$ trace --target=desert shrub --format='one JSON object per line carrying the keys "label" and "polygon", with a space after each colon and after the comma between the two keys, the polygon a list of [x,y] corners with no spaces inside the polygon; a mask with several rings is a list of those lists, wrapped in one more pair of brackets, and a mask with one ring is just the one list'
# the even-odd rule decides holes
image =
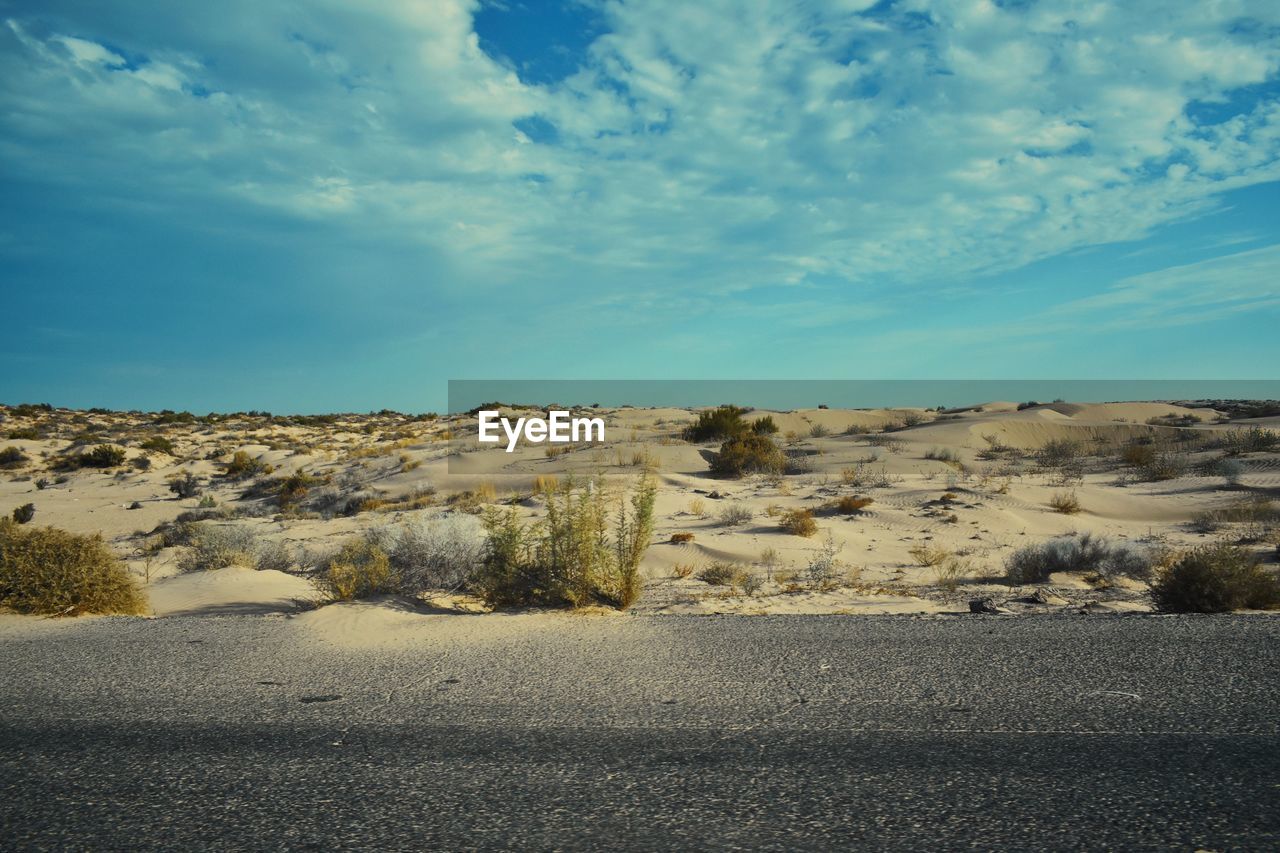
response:
{"label": "desert shrub", "polygon": [[771,415],[766,415],[754,420],[751,424],[751,431],[758,435],[769,435],[776,434],[779,430]]}
{"label": "desert shrub", "polygon": [[852,515],[860,513],[862,510],[874,503],[873,499],[869,497],[851,496],[843,496],[835,502],[834,507],[837,512],[844,515]]}
{"label": "desert shrub", "polygon": [[725,506],[718,515],[718,521],[721,525],[728,526],[735,526],[746,523],[752,519],[753,513],[749,508],[742,504],[735,503]]}
{"label": "desert shrub", "polygon": [[943,548],[925,543],[914,545],[908,552],[918,565],[925,568],[938,566],[951,556],[951,552]]}
{"label": "desert shrub", "polygon": [[951,592],[955,592],[959,585],[961,578],[968,573],[970,567],[967,561],[951,555],[935,567],[935,582],[941,587]]}
{"label": "desert shrub", "polygon": [[1194,612],[1213,613],[1244,609],[1280,609],[1280,581],[1261,566],[1255,556],[1243,548],[1226,544],[1214,544],[1190,550],[1166,569],[1158,573],[1151,587],[1151,597],[1158,610],[1169,612]]}
{"label": "desert shrub", "polygon": [[1136,440],[1125,445],[1120,452],[1120,458],[1123,464],[1136,468],[1141,468],[1155,462],[1156,451],[1155,447],[1147,441]]}
{"label": "desert shrub", "polygon": [[696,421],[684,430],[683,437],[688,441],[696,442],[713,441],[722,441],[739,436],[748,430],[748,426],[743,417],[747,409],[732,405],[722,405],[714,409],[700,412]]}
{"label": "desert shrub", "polygon": [[693,541],[695,537],[694,533],[684,532],[672,533],[669,542],[671,544],[686,544]]}
{"label": "desert shrub", "polygon": [[779,526],[787,533],[803,537],[809,537],[815,534],[818,529],[811,510],[806,509],[798,509],[784,512],[780,519]]}
{"label": "desert shrub", "polygon": [[1014,584],[1045,582],[1053,572],[1090,572],[1105,578],[1120,576],[1144,579],[1150,576],[1152,562],[1148,556],[1123,545],[1112,544],[1102,538],[1087,533],[1077,537],[1065,537],[1021,548],[1009,557],[1006,567],[1006,575],[1009,583]]}
{"label": "desert shrub", "polygon": [[273,470],[271,466],[259,459],[253,457],[247,452],[243,450],[237,450],[233,455],[231,460],[225,464],[223,473],[226,478],[232,480],[242,480],[255,476],[269,474]]}
{"label": "desert shrub", "polygon": [[430,590],[457,590],[465,586],[482,562],[484,555],[484,527],[478,519],[469,515],[448,515],[406,523],[396,527],[382,528],[371,533],[370,541],[386,553],[400,581],[401,589],[407,595]]}
{"label": "desert shrub", "polygon": [[30,502],[15,508],[12,512],[12,519],[18,524],[26,524],[33,520],[35,513],[35,505]]}
{"label": "desert shrub", "polygon": [[39,429],[32,427],[24,427],[22,428],[16,428],[8,431],[7,438],[11,440],[37,440],[42,437]]}
{"label": "desert shrub", "polygon": [[1280,447],[1280,432],[1263,428],[1255,425],[1242,429],[1232,429],[1220,433],[1219,445],[1229,454],[1233,455],[1247,452],[1268,452]]}
{"label": "desert shrub", "polygon": [[125,450],[118,446],[107,444],[101,444],[96,446],[89,451],[64,457],[60,461],[58,467],[72,470],[82,468],[107,468],[116,467],[124,463],[126,456]]}
{"label": "desert shrub", "polygon": [[1138,476],[1144,480],[1151,482],[1157,482],[1175,479],[1186,473],[1187,463],[1183,455],[1167,452],[1156,452],[1148,462],[1139,467]]}
{"label": "desert shrub", "polygon": [[386,552],[364,537],[351,540],[344,544],[337,553],[327,561],[322,571],[313,578],[313,582],[330,600],[339,601],[358,599],[381,594],[396,594],[401,592],[401,578],[391,565],[390,559]]}
{"label": "desert shrub", "polygon": [[830,428],[820,423],[818,424],[813,424],[810,429],[809,434],[811,438],[821,438],[830,436],[832,432]]}
{"label": "desert shrub", "polygon": [[1017,405],[1017,410],[1022,411],[1042,405],[1036,401],[1025,401]]}
{"label": "desert shrub", "polygon": [[612,494],[599,482],[580,489],[570,478],[547,498],[545,517],[535,524],[521,523],[513,506],[504,511],[492,508],[483,516],[486,535],[483,566],[472,585],[493,605],[558,605],[581,606],[599,601],[625,610],[640,596],[642,583],[638,567],[652,536],[655,487],[651,479],[645,475],[628,497]]}
{"label": "desert shrub", "polygon": [[809,585],[818,589],[827,589],[834,585],[840,569],[840,564],[837,557],[841,547],[829,532],[825,540],[805,567],[805,578]]}
{"label": "desert shrub", "polygon": [[960,457],[956,452],[948,448],[933,448],[925,452],[924,458],[930,460],[940,461],[953,466],[962,464]]}
{"label": "desert shrub", "polygon": [[1079,443],[1068,439],[1052,439],[1044,444],[1036,453],[1037,462],[1043,467],[1053,469],[1061,469],[1068,468],[1078,465],[1083,454],[1083,448]]}
{"label": "desert shrub", "polygon": [[810,453],[801,449],[789,449],[784,455],[784,473],[794,475],[812,473],[815,469],[814,461]]}
{"label": "desert shrub", "polygon": [[555,475],[539,475],[534,478],[533,488],[534,494],[542,494],[556,491],[559,485],[559,478]]}
{"label": "desert shrub", "polygon": [[729,586],[738,584],[746,571],[741,565],[728,561],[716,561],[707,565],[696,574],[697,579],[711,585]]}
{"label": "desert shrub", "polygon": [[202,490],[202,484],[199,478],[189,471],[178,473],[168,478],[168,489],[180,499],[189,499],[200,495]]}
{"label": "desert shrub", "polygon": [[1280,521],[1280,510],[1271,499],[1260,497],[1253,497],[1232,501],[1228,505],[1196,514],[1191,522],[1192,528],[1198,532],[1207,533],[1213,532],[1228,524],[1256,524],[1263,525]]}
{"label": "desert shrub", "polygon": [[22,612],[55,615],[76,615],[84,613],[120,614],[139,614],[145,611],[145,598],[125,567],[104,543],[100,535],[84,536],[53,528],[25,528],[8,519],[0,519],[0,604]]}
{"label": "desert shrub", "polygon": [[1081,511],[1081,506],[1079,500],[1074,492],[1060,492],[1053,495],[1049,501],[1049,505],[1055,512],[1063,514],[1075,514]]}
{"label": "desert shrub", "polygon": [[1228,458],[1216,460],[1206,470],[1212,476],[1222,476],[1227,485],[1234,487],[1239,486],[1245,471],[1245,467],[1239,460]]}
{"label": "desert shrub", "polygon": [[0,450],[0,468],[5,469],[9,469],[18,467],[26,463],[29,458],[21,449],[15,446],[8,446]]}
{"label": "desert shrub", "polygon": [[782,452],[768,437],[751,433],[731,439],[723,443],[719,452],[710,463],[710,470],[717,475],[731,477],[740,477],[748,473],[777,473],[784,469],[784,460]]}
{"label": "desert shrub", "polygon": [[323,478],[316,477],[301,471],[297,471],[278,481],[277,500],[282,509],[299,503],[306,498],[310,489],[325,482]]}
{"label": "desert shrub", "polygon": [[157,435],[148,438],[139,445],[141,449],[149,451],[162,452],[172,456],[176,455],[175,449],[170,439],[164,436]]}
{"label": "desert shrub", "polygon": [[[272,569],[286,572],[294,562],[282,544],[262,539],[252,528],[237,524],[221,524],[181,522],[189,526],[179,532],[185,540],[185,552],[178,557],[178,569],[184,572],[206,571],[235,566],[263,570]],[[200,514],[197,518],[207,518],[208,514]]]}

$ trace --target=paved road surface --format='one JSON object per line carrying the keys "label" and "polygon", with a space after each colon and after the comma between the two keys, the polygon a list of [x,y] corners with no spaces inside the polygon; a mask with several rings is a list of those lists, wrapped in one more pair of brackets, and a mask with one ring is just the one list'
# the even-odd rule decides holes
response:
{"label": "paved road surface", "polygon": [[373,650],[342,648],[300,635],[287,619],[243,617],[156,620],[87,620],[36,633],[0,630],[0,846],[7,848],[191,849],[746,848],[1275,849],[1280,846],[1280,620],[1264,617],[770,618],[573,618],[521,620],[473,636],[455,623],[411,647]]}

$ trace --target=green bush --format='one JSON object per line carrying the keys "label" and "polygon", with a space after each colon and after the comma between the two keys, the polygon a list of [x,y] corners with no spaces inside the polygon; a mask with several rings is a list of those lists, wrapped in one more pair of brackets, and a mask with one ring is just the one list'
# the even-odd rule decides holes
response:
{"label": "green bush", "polygon": [[262,474],[269,474],[273,470],[271,466],[251,456],[246,451],[240,450],[234,453],[232,458],[225,466],[223,475],[232,480],[241,480]]}
{"label": "green bush", "polygon": [[781,450],[767,436],[749,433],[728,440],[722,444],[720,451],[710,463],[710,470],[719,476],[734,477],[741,477],[748,473],[778,473],[784,469],[786,461]]}
{"label": "green bush", "polygon": [[124,449],[118,446],[107,444],[99,444],[89,451],[64,457],[57,467],[72,470],[83,468],[108,468],[117,467],[123,464],[126,458],[126,453]]}
{"label": "green bush", "polygon": [[1226,544],[1215,544],[1193,549],[1159,574],[1151,586],[1151,596],[1155,605],[1160,611],[1214,613],[1245,609],[1280,609],[1280,581],[1260,565],[1256,556],[1242,548]]}
{"label": "green bush", "polygon": [[145,612],[145,598],[126,568],[104,543],[100,535],[86,536],[74,534],[55,528],[24,528],[9,519],[0,519],[0,604],[22,612],[55,615],[76,615],[86,613],[117,614],[139,614]]}
{"label": "green bush", "polygon": [[598,481],[580,489],[569,479],[546,495],[546,513],[541,522],[522,524],[514,507],[501,510],[492,507],[483,515],[486,536],[484,565],[472,586],[493,605],[566,605],[577,607],[599,601],[624,610],[637,600],[641,591],[640,561],[652,538],[655,487],[651,479],[643,477],[628,499],[611,495]]}
{"label": "green bush", "polygon": [[25,464],[28,460],[27,456],[20,448],[13,446],[8,446],[0,450],[0,468],[5,469],[15,468]]}
{"label": "green bush", "polygon": [[162,452],[172,456],[176,454],[174,446],[169,438],[162,436],[152,436],[144,441],[139,445],[142,450]]}
{"label": "green bush", "polygon": [[697,421],[684,430],[683,437],[690,442],[723,441],[741,436],[750,432],[760,436],[776,433],[778,429],[771,416],[764,416],[750,423],[742,417],[749,410],[733,405],[721,405],[715,409],[700,412]]}

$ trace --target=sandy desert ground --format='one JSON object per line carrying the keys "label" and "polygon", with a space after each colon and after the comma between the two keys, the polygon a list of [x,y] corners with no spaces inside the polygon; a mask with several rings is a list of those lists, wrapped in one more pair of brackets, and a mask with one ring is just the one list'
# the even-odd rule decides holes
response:
{"label": "sandy desert ground", "polygon": [[[1266,440],[1280,417],[1242,417],[1258,410],[1219,403],[984,404],[953,410],[841,410],[749,411],[746,418],[772,417],[788,473],[723,479],[708,470],[720,442],[693,443],[681,437],[695,410],[627,408],[585,410],[607,421],[606,442],[559,455],[543,444],[524,444],[512,453],[475,443],[475,417],[378,414],[287,418],[255,413],[199,419],[184,415],[5,407],[0,448],[17,448],[0,478],[0,511],[33,503],[33,524],[102,535],[143,584],[155,616],[310,611],[319,594],[308,576],[345,541],[367,530],[478,514],[487,506],[510,505],[532,522],[546,511],[536,486],[572,478],[627,484],[646,473],[657,483],[654,537],[643,561],[644,593],[630,614],[966,613],[976,597],[1010,613],[1072,610],[1087,613],[1151,610],[1144,580],[1086,570],[1057,572],[1040,584],[1010,584],[1004,575],[1010,555],[1029,544],[1088,534],[1144,554],[1158,565],[1187,547],[1219,539],[1237,542],[1275,564],[1275,497],[1280,491],[1280,448]],[[414,603],[344,604],[297,616],[352,640],[411,630],[415,619],[440,609],[484,610],[483,602],[451,589]],[[273,569],[234,566],[197,572],[179,570],[191,521],[200,525],[237,525],[283,547]],[[120,463],[97,469],[70,461],[104,443],[124,449]],[[811,536],[792,535],[779,526],[784,512],[809,509],[818,528]],[[168,484],[176,475],[195,477],[199,496],[177,497]]]}

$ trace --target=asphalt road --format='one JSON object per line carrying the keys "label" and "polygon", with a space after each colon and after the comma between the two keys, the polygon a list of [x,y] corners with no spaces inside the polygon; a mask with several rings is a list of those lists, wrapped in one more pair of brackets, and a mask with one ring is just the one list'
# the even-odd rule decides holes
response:
{"label": "asphalt road", "polygon": [[498,633],[450,630],[406,648],[358,651],[300,637],[287,620],[255,617],[83,621],[36,634],[0,632],[0,844],[7,849],[463,849],[467,848],[1052,849],[1275,849],[1280,846],[1280,620],[1263,617],[1052,617],[1015,618],[739,617],[563,618],[533,629],[518,621]]}

